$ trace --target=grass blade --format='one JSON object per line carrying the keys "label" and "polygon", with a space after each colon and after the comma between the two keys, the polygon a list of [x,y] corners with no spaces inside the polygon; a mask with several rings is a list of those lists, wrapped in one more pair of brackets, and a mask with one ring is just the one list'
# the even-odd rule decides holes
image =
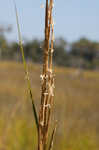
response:
{"label": "grass blade", "polygon": [[48,150],[52,150],[53,147],[53,143],[56,130],[57,126],[57,121],[56,123],[52,133],[50,141]]}
{"label": "grass blade", "polygon": [[[34,101],[32,100],[32,106],[33,112],[35,119],[35,121],[36,125],[38,131],[39,129],[39,127],[37,114],[35,106]],[[31,100],[32,98],[33,100],[32,96],[33,97],[30,89],[30,94]]]}
{"label": "grass blade", "polygon": [[28,71],[27,65],[25,59],[23,46],[22,41],[20,29],[19,21],[18,17],[17,8],[15,2],[14,0],[14,3],[16,16],[17,28],[18,30],[19,44],[22,56],[23,64],[24,64],[24,68],[26,76],[28,88],[30,95],[31,101],[32,99],[32,104],[33,112],[34,116],[37,129],[37,131],[39,127],[38,122],[38,118],[36,108],[34,103],[33,96],[32,94],[30,81]]}

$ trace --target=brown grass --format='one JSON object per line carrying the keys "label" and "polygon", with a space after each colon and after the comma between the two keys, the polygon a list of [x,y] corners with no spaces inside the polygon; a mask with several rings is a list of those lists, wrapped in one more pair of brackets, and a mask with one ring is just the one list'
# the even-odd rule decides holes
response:
{"label": "brown grass", "polygon": [[[44,49],[44,53],[43,66],[43,70],[41,76],[40,74],[41,80],[41,102],[39,112],[39,118],[38,116],[34,102],[34,98],[32,92],[30,79],[27,65],[25,59],[24,55],[24,51],[22,41],[21,35],[19,22],[17,8],[16,9],[16,5],[14,2],[16,17],[17,25],[19,41],[19,44],[22,57],[24,68],[27,84],[28,89],[30,98],[32,102],[32,107],[34,116],[37,129],[38,137],[38,150],[46,150],[48,142],[48,135],[50,124],[51,116],[51,112],[53,101],[54,92],[53,94],[54,88],[54,77],[52,65],[53,50],[53,46],[54,40],[53,42],[54,29],[53,18],[52,14],[53,4],[53,0],[46,0],[45,17],[45,32]],[[53,140],[56,129],[56,127],[55,127],[52,133],[52,135],[50,141],[49,150],[52,149],[53,144]],[[51,42],[51,47],[50,44],[50,40]]]}
{"label": "brown grass", "polygon": [[[41,102],[39,114],[39,122],[38,139],[38,150],[46,150],[48,142],[48,133],[50,125],[51,115],[51,111],[53,103],[54,89],[54,76],[52,66],[53,48],[53,29],[53,21],[52,14],[53,4],[53,0],[46,0],[45,18],[45,33],[44,50],[43,68],[43,71],[41,75]],[[53,131],[50,142],[49,150],[53,149],[52,148],[53,139],[56,128]],[[50,39],[51,41],[51,48],[50,45]]]}
{"label": "brown grass", "polygon": [[[78,150],[81,149],[81,150],[85,149],[98,150],[99,144],[98,146],[99,134],[99,78],[99,72],[84,71],[82,77],[72,78],[71,74],[72,74],[76,71],[75,69],[59,68],[55,68],[56,79],[55,82],[56,86],[55,95],[55,106],[54,110],[55,118],[57,118],[59,122],[58,129],[57,127],[57,132],[54,145],[54,149],[62,149],[63,150],[68,149],[75,150],[78,146]],[[32,112],[31,101],[27,100],[29,99],[26,86],[25,79],[23,78],[24,72],[23,65],[19,63],[9,62],[2,62],[0,65],[0,79],[1,77],[0,84],[0,114],[1,118],[0,123],[0,142],[4,133],[6,137],[5,141],[6,149],[11,149],[11,144],[7,145],[11,135],[14,134],[12,141],[14,146],[16,142],[15,138],[17,137],[17,145],[21,145],[21,141],[18,139],[22,136],[23,140],[25,135],[20,135],[22,129],[19,130],[18,131],[17,123],[21,120],[27,122],[26,126],[32,126],[27,129],[27,135],[29,139],[31,136],[31,143],[32,147],[25,141],[31,150],[34,146],[32,142],[34,143],[33,136],[35,136],[35,132],[31,133],[31,129],[34,128],[34,124],[32,121]],[[39,65],[33,64],[35,65],[29,65],[29,69],[32,86],[32,92],[34,93],[35,101],[37,108],[39,108],[40,90],[40,81],[39,76],[41,71],[40,71],[42,67]],[[13,119],[10,123],[11,114],[15,106],[20,100],[20,106],[19,106]],[[10,128],[9,134],[4,132],[6,127],[10,124]],[[15,128],[18,132],[14,133],[13,129],[14,131]],[[12,126],[14,122],[17,126]],[[16,133],[18,133],[20,132],[18,138]],[[24,100],[24,106],[22,105]],[[26,133],[26,128],[25,131]]]}

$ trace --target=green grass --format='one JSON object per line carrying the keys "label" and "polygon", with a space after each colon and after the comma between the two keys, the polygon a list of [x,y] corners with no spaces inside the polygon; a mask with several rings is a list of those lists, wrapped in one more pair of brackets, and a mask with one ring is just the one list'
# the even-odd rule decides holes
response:
{"label": "green grass", "polygon": [[[98,142],[99,138],[99,72],[92,71],[87,71],[83,72],[81,76],[75,76],[76,69],[60,68],[56,67],[55,70],[56,78],[55,83],[56,87],[55,92],[55,106],[54,111],[55,115],[55,119],[57,119],[59,123],[58,124],[55,142],[54,146],[54,150],[84,150],[98,150],[99,146]],[[0,146],[8,150],[20,150],[24,149],[29,150],[36,149],[36,145],[37,139],[35,123],[33,118],[31,102],[29,98],[29,94],[24,77],[24,69],[22,64],[13,62],[1,62],[0,65]],[[33,95],[35,102],[38,108],[40,102],[40,74],[42,69],[40,65],[33,64],[29,64],[29,69]]]}

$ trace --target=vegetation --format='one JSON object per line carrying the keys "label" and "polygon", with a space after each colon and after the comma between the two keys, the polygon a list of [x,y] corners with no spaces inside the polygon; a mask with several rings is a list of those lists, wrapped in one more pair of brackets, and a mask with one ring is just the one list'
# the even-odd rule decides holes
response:
{"label": "vegetation", "polygon": [[[38,116],[34,102],[33,96],[31,88],[31,84],[28,71],[27,65],[25,60],[24,51],[21,35],[19,22],[18,17],[17,9],[15,3],[15,7],[17,26],[19,38],[19,44],[21,52],[23,64],[24,64],[24,68],[28,87],[30,98],[32,102],[32,107],[36,125],[38,137],[38,150],[46,150],[48,146],[48,148],[48,150],[50,150],[53,148],[53,144],[54,136],[56,129],[56,124],[52,132],[51,137],[49,143],[49,147],[48,145],[49,131],[49,129],[51,121],[51,112],[53,104],[54,88],[54,80],[53,67],[53,63],[54,41],[53,36],[54,38],[54,28],[52,10],[53,12],[53,0],[46,0],[45,15],[45,34],[44,47],[43,64],[43,68],[41,76],[40,74],[41,80],[41,102],[39,112],[39,116]],[[50,43],[51,41],[51,45]]]}
{"label": "vegetation", "polygon": [[[71,69],[59,67],[54,69],[56,74],[55,81],[56,88],[55,89],[55,94],[54,101],[55,99],[55,104],[53,112],[55,115],[55,117],[51,119],[54,120],[54,118],[58,118],[58,125],[53,148],[55,150],[67,150],[65,149],[74,150],[84,150],[82,149],[89,150],[98,150],[99,146],[99,106],[98,108],[99,102],[99,72],[92,71],[83,71],[81,74],[77,75],[77,69]],[[22,63],[8,62],[0,62],[0,78],[1,76],[0,85],[0,149],[9,150],[36,149],[37,149],[37,135],[36,131],[35,120],[33,119],[31,101],[29,101],[27,85],[24,78],[23,79],[24,73],[24,69]],[[40,100],[40,80],[39,76],[41,71],[41,65],[31,64],[27,64],[29,65],[29,69],[32,86],[32,91],[36,101],[35,102],[38,111],[40,103],[39,98]],[[53,124],[50,130],[50,134],[52,132],[54,124]]]}
{"label": "vegetation", "polygon": [[[1,108],[0,115],[1,116],[0,123],[0,149],[7,150],[11,149],[18,150],[26,149],[50,150],[54,149],[61,150],[69,149],[70,150],[90,150],[98,150],[99,145],[98,142],[98,121],[99,123],[98,114],[98,100],[99,96],[98,91],[99,73],[94,71],[94,72],[82,70],[85,69],[98,69],[99,43],[93,42],[87,39],[83,38],[76,42],[71,44],[69,44],[61,38],[56,40],[56,43],[54,47],[54,28],[52,12],[53,8],[53,0],[46,0],[45,19],[45,39],[43,43],[37,40],[26,42],[23,46],[22,42],[18,17],[16,6],[15,7],[16,16],[19,39],[19,45],[15,43],[9,44],[6,39],[3,33],[5,31],[1,30],[0,39],[0,60],[11,60],[8,62],[5,61],[0,63],[1,70],[0,74],[1,78],[0,98],[1,98],[0,104]],[[56,108],[52,111],[52,108],[54,103],[53,99],[54,95],[54,80],[55,76],[53,70],[53,58],[54,56],[54,64],[57,65],[66,67],[78,67],[79,69],[56,68],[57,79],[56,85],[56,89],[57,95],[55,95],[55,103],[57,103]],[[38,63],[42,63],[41,62],[42,53],[43,54],[43,64],[42,73],[40,76],[41,80],[41,97],[39,97],[38,91],[38,83],[40,82],[38,77],[40,73],[40,65],[34,64],[30,64],[30,61]],[[56,131],[56,127],[55,118],[57,118],[60,123],[56,134],[55,144],[53,145],[54,136]],[[23,73],[25,70],[25,75],[27,87],[25,94],[22,94],[24,89],[26,89],[24,84]],[[20,57],[20,53],[16,50],[20,48],[21,52],[22,58]],[[29,61],[29,69],[27,66],[26,60]],[[27,101],[28,99],[28,91],[31,101]],[[51,116],[51,112],[55,113],[55,117]],[[42,45],[44,51],[43,53],[40,47]],[[34,115],[34,121],[31,112],[32,110]],[[23,67],[20,62],[24,63],[24,69]],[[18,63],[13,61],[13,64],[12,60],[19,61]],[[35,104],[33,96],[34,97],[36,98]],[[54,48],[56,53],[53,54]],[[41,100],[39,103],[39,98]],[[9,31],[9,28],[6,29]]]}
{"label": "vegetation", "polygon": [[[81,39],[72,43],[70,43],[66,42],[63,38],[59,38],[55,40],[54,50],[55,48],[54,59],[54,64],[59,66],[72,67],[80,68],[85,69],[99,69],[99,43],[97,42],[91,41],[85,38],[81,38]],[[44,46],[44,42],[37,39],[36,39],[29,41],[25,41],[23,45],[24,47],[24,54],[27,61],[31,62],[40,63],[40,65],[43,61],[43,52],[42,50]],[[19,47],[17,43],[16,42],[8,43],[8,42],[5,37],[5,35],[6,34],[2,33],[0,35],[0,60],[7,60],[22,61],[20,52],[19,51]]]}

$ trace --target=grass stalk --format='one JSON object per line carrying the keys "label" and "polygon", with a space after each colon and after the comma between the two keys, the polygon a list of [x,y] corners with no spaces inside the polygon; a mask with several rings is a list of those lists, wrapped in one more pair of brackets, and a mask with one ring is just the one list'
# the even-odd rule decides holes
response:
{"label": "grass stalk", "polygon": [[56,132],[57,122],[56,123],[52,133],[49,146],[48,149],[48,150],[52,150],[53,146],[53,144],[55,133]]}
{"label": "grass stalk", "polygon": [[39,114],[39,125],[38,142],[38,150],[46,150],[47,146],[48,138],[48,133],[50,125],[51,116],[51,112],[53,103],[54,89],[54,77],[52,65],[53,49],[54,38],[53,40],[54,30],[53,17],[52,13],[53,7],[53,0],[46,0],[45,18],[45,34],[44,51],[43,69],[43,72],[41,76],[42,85],[41,86],[42,91],[41,96],[41,104]]}
{"label": "grass stalk", "polygon": [[[32,93],[30,81],[28,71],[27,65],[25,60],[23,47],[21,35],[19,23],[18,19],[18,15],[16,5],[15,6],[16,17],[17,23],[18,33],[19,39],[19,43],[22,56],[24,67],[25,72],[27,81],[28,88],[32,102],[33,110],[35,121],[37,127],[38,137],[38,150],[46,150],[47,148],[49,134],[48,134],[51,121],[51,113],[53,104],[54,90],[54,75],[52,66],[53,62],[52,60],[53,56],[54,48],[53,49],[54,37],[54,32],[53,15],[53,0],[46,0],[45,17],[45,32],[44,49],[43,66],[43,70],[41,76],[41,90],[42,88],[41,95],[41,101],[39,113],[39,119],[38,117],[35,106]],[[56,129],[56,125],[55,128],[53,130],[50,142],[49,149],[47,150],[51,150],[53,145],[53,140]]]}

